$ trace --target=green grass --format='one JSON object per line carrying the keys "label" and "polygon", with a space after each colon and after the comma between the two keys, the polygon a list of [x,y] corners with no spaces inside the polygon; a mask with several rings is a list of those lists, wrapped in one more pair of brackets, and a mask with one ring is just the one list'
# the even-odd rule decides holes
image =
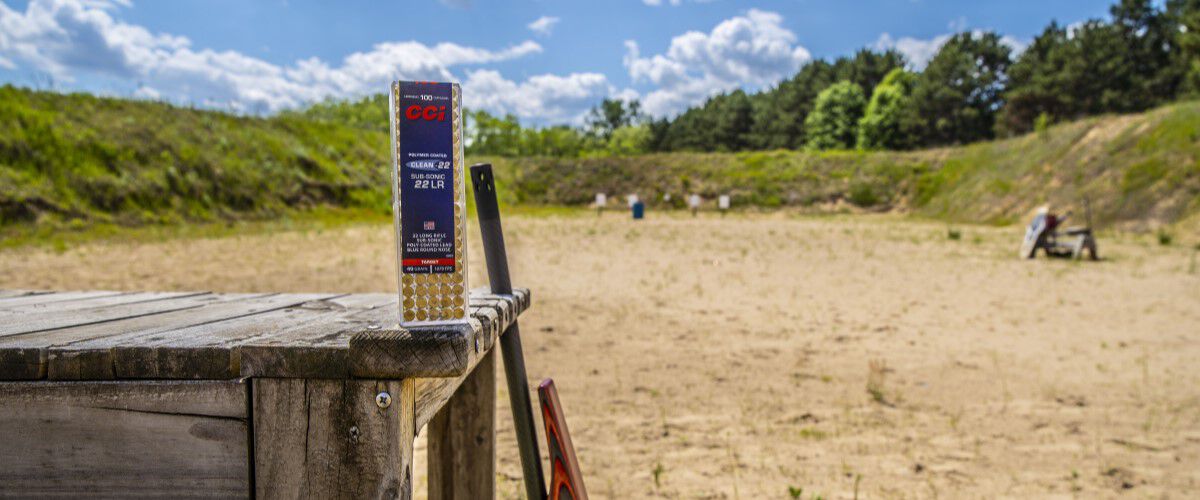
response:
{"label": "green grass", "polygon": [[[653,209],[665,207],[661,195],[671,193],[670,207],[683,208],[688,193],[699,193],[711,206],[719,194],[730,194],[735,208],[811,207],[819,211],[850,206],[876,211],[899,210],[916,216],[950,222],[1008,224],[1022,220],[1032,208],[1044,203],[1075,211],[1075,220],[1082,219],[1082,199],[1089,199],[1096,224],[1153,228],[1183,220],[1200,221],[1200,103],[1188,101],[1137,115],[1101,117],[1053,126],[1040,133],[994,142],[915,152],[824,152],[764,151],[733,153],[679,153],[579,158],[468,158],[468,163],[491,162],[495,167],[501,203],[526,214],[579,214],[561,207],[586,207],[600,191],[616,200],[635,192]],[[0,86],[0,233],[6,246],[86,233],[109,234],[121,228],[159,228],[188,224],[219,226],[285,218],[304,218],[313,213],[375,213],[384,218],[390,212],[388,137],[382,125],[384,101],[370,97],[353,106],[318,105],[308,110],[269,117],[247,117],[151,102],[33,91]]]}
{"label": "green grass", "polygon": [[176,107],[160,103],[103,98],[82,94],[61,95],[0,86],[0,226],[22,225],[59,226],[111,224],[123,226],[269,218],[293,210],[324,206],[370,208],[386,212],[388,180],[382,157],[387,150],[387,134],[365,133],[359,129],[292,116],[257,118]]}
{"label": "green grass", "polygon": [[311,209],[290,211],[272,219],[212,221],[183,224],[154,224],[135,226],[127,226],[108,223],[80,224],[71,226],[17,225],[0,228],[0,249],[33,246],[64,250],[75,247],[82,243],[102,241],[136,242],[140,243],[193,238],[215,238],[246,234],[260,234],[277,232],[322,230],[360,224],[390,224],[391,214],[381,214],[377,211],[351,208],[319,207]]}

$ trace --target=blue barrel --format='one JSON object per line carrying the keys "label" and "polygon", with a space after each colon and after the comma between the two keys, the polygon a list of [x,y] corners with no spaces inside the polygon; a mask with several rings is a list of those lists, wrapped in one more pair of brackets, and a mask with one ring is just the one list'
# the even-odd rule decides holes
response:
{"label": "blue barrel", "polygon": [[642,219],[644,216],[644,204],[641,200],[633,203],[632,207],[631,207],[633,219]]}

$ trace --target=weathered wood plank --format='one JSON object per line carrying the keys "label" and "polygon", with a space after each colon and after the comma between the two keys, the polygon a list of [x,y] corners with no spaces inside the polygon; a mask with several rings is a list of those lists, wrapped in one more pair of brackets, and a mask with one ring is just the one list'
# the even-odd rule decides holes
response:
{"label": "weathered wood plank", "polygon": [[[220,379],[237,377],[238,369],[234,350],[239,339],[261,334],[272,329],[284,329],[297,322],[322,320],[308,304],[336,296],[328,294],[279,294],[239,298],[235,301],[208,305],[204,308],[181,312],[179,317],[164,317],[165,323],[148,329],[84,340],[75,339],[69,344],[50,347],[47,374],[50,379],[106,378],[157,379]],[[343,307],[337,304],[323,304],[316,306],[321,312],[330,307]],[[5,351],[0,343],[0,355]],[[55,337],[58,331],[49,335]]]}
{"label": "weathered wood plank", "polygon": [[429,500],[495,498],[495,458],[496,352],[488,352],[447,402],[429,423],[427,469],[428,469]]}
{"label": "weathered wood plank", "polygon": [[[460,327],[420,327],[409,333],[401,333],[395,326],[399,313],[394,297],[387,294],[379,294],[380,306],[348,314],[332,325],[314,323],[286,331],[270,338],[254,339],[239,348],[243,376],[274,377],[342,378],[349,376],[364,378],[398,378],[461,375],[466,370],[461,353],[468,348],[482,350],[490,349],[498,326],[495,319],[499,315],[494,306],[473,307],[490,323],[486,328],[475,318],[471,318],[469,331]],[[371,352],[352,348],[351,343],[356,334],[365,334],[363,339],[376,349],[384,349],[389,352]],[[403,358],[404,362],[391,362]]]}
{"label": "weathered wood plank", "polygon": [[257,338],[267,338],[300,325],[336,321],[336,315],[359,302],[353,296],[341,297],[331,294],[287,294],[273,301],[277,304],[270,309],[228,320],[172,330],[152,337],[139,338],[136,343],[116,340],[110,342],[115,375],[119,378],[162,379],[193,378],[227,378],[239,376],[240,364],[237,348],[241,343]]}
{"label": "weathered wood plank", "polygon": [[[155,315],[142,316],[98,324],[65,328],[31,334],[0,337],[0,379],[11,380],[46,379],[50,357],[54,357],[56,371],[49,378],[60,380],[107,380],[115,377],[110,349],[98,346],[108,339],[114,344],[133,343],[140,337],[149,337],[174,329],[212,322],[253,313],[284,301],[272,299],[270,294],[215,294],[199,296],[192,299],[203,306]],[[52,353],[51,348],[60,348]]]}
{"label": "weathered wood plank", "polygon": [[62,311],[50,309],[34,313],[19,314],[5,317],[0,322],[0,337],[12,335],[36,333],[55,329],[97,324],[129,318],[163,313],[200,306],[196,301],[187,299],[208,295],[207,292],[188,293],[163,294],[158,298],[143,301]]}
{"label": "weathered wood plank", "polygon": [[391,329],[368,330],[353,334],[349,341],[350,374],[355,377],[368,378],[441,377],[462,375],[467,368],[471,351],[480,352],[486,343],[480,337],[483,332],[482,324],[472,318],[467,324]]}
{"label": "weathered wood plank", "polygon": [[40,293],[10,298],[0,301],[0,310],[15,307],[38,304],[45,304],[58,303],[100,297],[121,295],[129,292],[111,291],[85,291],[81,292],[60,292]]}
{"label": "weathered wood plank", "polygon": [[[63,315],[25,314],[13,315],[24,326],[0,325],[0,331],[56,326],[51,329],[0,334],[0,379],[101,380],[115,378],[144,379],[226,379],[241,376],[331,378],[406,378],[414,376],[458,375],[466,372],[461,356],[452,356],[453,364],[431,356],[409,356],[411,362],[395,364],[390,362],[356,366],[349,342],[356,332],[394,329],[399,312],[393,294],[356,294],[348,296],[284,294],[264,296],[232,296],[204,294],[177,298],[80,309]],[[490,350],[498,334],[525,309],[527,293],[521,288],[508,297],[477,293],[471,297],[471,335],[455,340],[453,334],[442,340],[457,342],[455,349]],[[425,336],[413,342],[428,342]]]}
{"label": "weathered wood plank", "polygon": [[0,300],[8,299],[18,297],[22,297],[54,293],[50,291],[20,290],[10,289],[8,290],[0,290]]}
{"label": "weathered wood plank", "polygon": [[[255,484],[257,495],[262,498],[411,498],[413,425],[414,385],[412,380],[393,381],[294,379],[253,379]],[[376,398],[383,391],[390,395],[389,405],[379,405]]]}
{"label": "weathered wood plank", "polygon": [[485,306],[475,306],[471,308],[471,314],[474,319],[480,322],[483,331],[484,349],[489,350],[493,347],[494,341],[498,336],[501,328],[498,312],[494,308]]}
{"label": "weathered wood plank", "polygon": [[[491,348],[501,327],[491,319],[500,315],[499,302],[474,308],[473,311],[491,311],[480,316],[491,324],[486,329],[476,317],[468,323],[469,327],[418,327],[408,331],[380,326],[395,323],[399,308],[392,299],[384,306],[348,317],[337,326],[315,325],[293,330],[267,341],[249,343],[239,347],[243,377],[288,377],[333,378],[355,377],[372,378],[398,378],[444,376],[458,376],[468,372],[467,350],[476,354]],[[356,333],[367,339],[356,350],[349,345]]]}
{"label": "weathered wood plank", "polygon": [[488,297],[472,297],[471,305],[481,308],[489,308],[495,312],[498,325],[509,325],[517,317],[517,313],[513,309],[513,303]]}
{"label": "weathered wood plank", "polygon": [[[300,306],[248,318],[231,330],[227,324],[212,332],[196,332],[192,340],[172,342],[151,347],[117,348],[118,356],[125,355],[124,361],[118,358],[118,368],[128,370],[124,376],[146,376],[143,367],[150,363],[158,363],[160,372],[154,376],[178,376],[170,373],[191,373],[206,366],[211,367],[210,376],[216,376],[218,370],[226,366],[233,376],[243,373],[259,376],[275,376],[245,368],[263,362],[247,351],[250,346],[266,345],[271,347],[259,352],[267,359],[287,363],[286,369],[278,376],[308,378],[343,378],[347,376],[347,349],[318,343],[307,344],[281,340],[294,338],[297,332],[316,332],[325,337],[337,336],[343,330],[363,327],[370,323],[362,317],[378,314],[376,308],[394,306],[395,298],[388,294],[358,294],[307,303]],[[161,363],[162,359],[178,361],[173,364]]]}
{"label": "weathered wood plank", "polygon": [[90,498],[183,497],[244,498],[250,496],[248,418],[246,384],[239,381],[208,381],[200,382],[34,382],[0,383],[0,497],[86,497]]}
{"label": "weathered wood plank", "polygon": [[518,314],[528,309],[531,304],[531,291],[526,288],[514,288],[512,295],[493,294],[488,287],[479,287],[471,290],[470,295],[472,299],[477,298],[487,298],[503,300],[511,303],[513,308]]}
{"label": "weathered wood plank", "polygon": [[267,377],[343,378],[350,377],[349,354],[349,338],[357,331],[395,328],[399,312],[395,296],[388,294],[359,294],[350,296],[359,302],[354,306],[338,312],[335,318],[319,322],[310,322],[280,331],[268,336],[259,336],[242,342],[238,349],[242,376]]}
{"label": "weathered wood plank", "polygon": [[15,315],[28,316],[32,314],[53,315],[65,314],[69,312],[116,305],[156,301],[199,294],[204,292],[129,292],[110,295],[66,301],[22,305],[0,309],[0,320],[10,318]]}

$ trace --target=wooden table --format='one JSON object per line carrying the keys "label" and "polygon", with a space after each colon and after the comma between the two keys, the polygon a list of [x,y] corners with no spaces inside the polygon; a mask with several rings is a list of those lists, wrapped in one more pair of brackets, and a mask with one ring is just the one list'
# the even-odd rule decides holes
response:
{"label": "wooden table", "polygon": [[495,340],[530,304],[530,292],[521,288],[508,297],[472,291],[470,325],[406,331],[396,329],[397,301],[395,294],[257,294],[0,291],[0,496],[347,498],[411,498],[413,439],[428,424],[430,498],[491,498],[494,492]]}

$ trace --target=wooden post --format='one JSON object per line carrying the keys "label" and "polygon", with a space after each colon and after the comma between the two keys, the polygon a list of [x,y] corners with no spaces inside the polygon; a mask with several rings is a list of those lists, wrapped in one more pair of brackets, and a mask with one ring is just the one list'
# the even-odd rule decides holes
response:
{"label": "wooden post", "polygon": [[450,399],[428,424],[428,491],[430,500],[472,499],[495,498],[495,442],[496,356],[494,350],[487,353]]}
{"label": "wooden post", "polygon": [[[410,499],[412,495],[412,476],[411,471],[415,410],[415,383],[413,379],[397,380],[276,379],[253,379],[253,398],[255,487],[258,498],[374,498]],[[389,394],[381,405],[376,399],[384,392]]]}

